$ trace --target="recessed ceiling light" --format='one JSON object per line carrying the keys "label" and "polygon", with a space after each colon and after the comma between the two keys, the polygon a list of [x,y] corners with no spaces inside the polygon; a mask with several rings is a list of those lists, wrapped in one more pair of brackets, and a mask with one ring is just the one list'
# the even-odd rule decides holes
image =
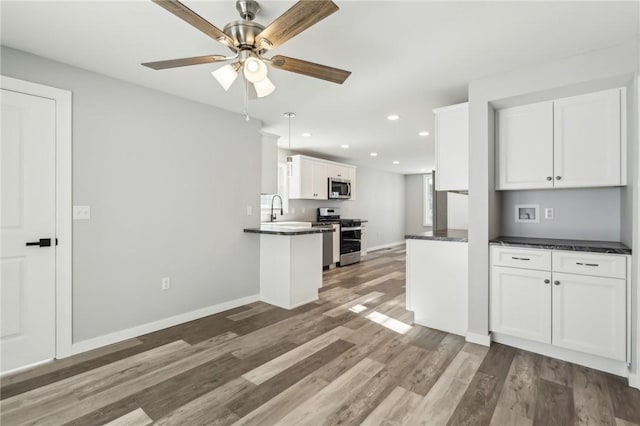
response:
{"label": "recessed ceiling light", "polygon": [[345,149],[349,148],[349,145],[348,144],[344,144],[340,146],[342,147],[341,148]]}
{"label": "recessed ceiling light", "polygon": [[311,137],[311,133],[307,132],[301,134],[303,135],[301,136],[306,137]]}
{"label": "recessed ceiling light", "polygon": [[394,114],[390,115],[388,115],[387,118],[388,120],[393,121],[398,120],[400,117],[398,115]]}
{"label": "recessed ceiling light", "polygon": [[396,160],[397,161],[393,161],[394,166],[395,165],[398,165],[400,162]]}
{"label": "recessed ceiling light", "polygon": [[370,156],[375,157],[379,154],[376,152],[372,152],[371,151]]}
{"label": "recessed ceiling light", "polygon": [[429,132],[427,131],[420,131],[419,134],[419,136],[429,136]]}

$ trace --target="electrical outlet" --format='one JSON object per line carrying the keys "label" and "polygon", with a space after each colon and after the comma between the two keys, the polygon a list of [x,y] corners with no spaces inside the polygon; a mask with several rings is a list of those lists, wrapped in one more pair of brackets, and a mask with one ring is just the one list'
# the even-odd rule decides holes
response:
{"label": "electrical outlet", "polygon": [[169,289],[171,284],[170,281],[170,277],[163,277],[161,280],[161,289],[163,290],[167,290]]}
{"label": "electrical outlet", "polygon": [[253,206],[249,205],[246,210],[247,212],[247,216],[251,216],[252,214],[252,207]]}
{"label": "electrical outlet", "polygon": [[91,210],[90,206],[80,206],[74,205],[73,208],[73,219],[76,220],[89,220],[91,217]]}
{"label": "electrical outlet", "polygon": [[291,215],[292,214],[295,214],[296,211],[294,207],[293,206],[290,210]]}
{"label": "electrical outlet", "polygon": [[544,213],[545,211],[545,219],[554,219],[554,209],[552,208],[545,208]]}
{"label": "electrical outlet", "polygon": [[301,209],[301,213],[305,213],[306,212],[306,208],[302,207]]}

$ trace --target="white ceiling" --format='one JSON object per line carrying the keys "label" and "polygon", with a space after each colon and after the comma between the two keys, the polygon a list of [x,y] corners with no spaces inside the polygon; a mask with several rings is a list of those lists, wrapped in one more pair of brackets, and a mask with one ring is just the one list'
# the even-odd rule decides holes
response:
{"label": "white ceiling", "polygon": [[[271,70],[269,76],[278,89],[270,96],[249,102],[249,115],[263,121],[265,131],[281,135],[281,143],[288,146],[286,111],[295,111],[291,148],[332,157],[356,164],[403,173],[414,173],[433,168],[433,119],[432,108],[465,101],[468,81],[486,76],[611,46],[640,37],[639,2],[493,2],[355,1],[335,0],[340,10],[272,52],[353,71],[343,86],[283,71]],[[208,73],[221,65],[204,65],[157,71],[140,66],[144,62],[210,54],[227,54],[227,49],[150,1],[13,1],[1,0],[1,44],[239,113],[244,109],[242,85],[238,82],[226,93]],[[184,0],[185,4],[219,28],[238,17],[233,0],[215,1]],[[255,20],[266,25],[290,7],[295,1],[261,1],[262,11]],[[385,117],[392,113],[400,115],[400,120],[390,123]],[[422,129],[432,133],[427,137],[417,136]],[[312,132],[311,138],[301,137],[302,132]],[[374,158],[368,155],[373,151],[380,153]]]}

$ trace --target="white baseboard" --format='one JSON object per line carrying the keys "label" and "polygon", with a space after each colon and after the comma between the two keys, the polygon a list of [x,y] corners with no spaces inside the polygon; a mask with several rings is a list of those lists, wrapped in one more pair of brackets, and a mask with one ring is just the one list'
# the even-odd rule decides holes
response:
{"label": "white baseboard", "polygon": [[640,375],[638,374],[630,374],[628,380],[630,388],[631,387],[638,389],[640,389]]}
{"label": "white baseboard", "polygon": [[72,343],[72,355],[84,352],[156,331],[177,325],[211,315],[241,306],[261,300],[259,294],[256,294],[215,305],[199,309],[170,317],[101,336],[78,342]]}
{"label": "white baseboard", "polygon": [[635,387],[631,385],[631,379],[627,364],[623,361],[618,361],[601,357],[546,344],[497,333],[492,333],[492,341],[500,343],[565,361],[577,364],[623,377],[629,377],[630,386]]}
{"label": "white baseboard", "polygon": [[405,243],[405,240],[401,240],[403,241],[399,241],[391,243],[375,246],[371,247],[367,247],[367,253],[370,253],[374,251],[391,248],[406,244]]}
{"label": "white baseboard", "polygon": [[489,334],[480,334],[471,332],[467,332],[465,338],[466,341],[472,343],[484,346],[489,347],[491,343],[491,335]]}

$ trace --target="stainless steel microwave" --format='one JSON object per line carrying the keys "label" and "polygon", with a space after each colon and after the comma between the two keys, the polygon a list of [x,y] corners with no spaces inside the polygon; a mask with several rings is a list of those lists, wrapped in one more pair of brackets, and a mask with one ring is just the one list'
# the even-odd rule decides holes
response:
{"label": "stainless steel microwave", "polygon": [[328,199],[351,199],[351,184],[350,180],[345,179],[333,178],[329,177],[328,180]]}

